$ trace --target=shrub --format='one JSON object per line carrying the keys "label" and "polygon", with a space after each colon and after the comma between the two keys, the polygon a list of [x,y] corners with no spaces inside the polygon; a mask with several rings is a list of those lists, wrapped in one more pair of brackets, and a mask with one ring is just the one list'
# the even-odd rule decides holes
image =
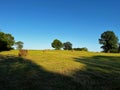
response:
{"label": "shrub", "polygon": [[89,50],[85,47],[81,48],[73,48],[73,50],[80,51],[87,51]]}
{"label": "shrub", "polygon": [[18,56],[27,56],[28,54],[28,50],[19,50]]}

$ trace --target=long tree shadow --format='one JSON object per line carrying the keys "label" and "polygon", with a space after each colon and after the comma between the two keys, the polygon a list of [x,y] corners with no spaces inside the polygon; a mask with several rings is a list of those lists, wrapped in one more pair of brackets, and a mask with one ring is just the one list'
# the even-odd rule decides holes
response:
{"label": "long tree shadow", "polygon": [[90,90],[120,90],[120,57],[104,56],[92,56],[94,57],[89,57],[75,58],[75,61],[80,63],[85,64],[86,68],[83,70],[77,70],[75,74],[73,75],[75,80],[79,82],[85,89]]}
{"label": "long tree shadow", "polygon": [[35,63],[34,63],[30,60],[18,57],[12,56],[6,56],[0,55],[0,90],[78,90],[82,89],[83,90],[82,86],[78,83],[74,81],[71,77],[64,76],[56,73],[49,72],[45,70],[40,66]]}
{"label": "long tree shadow", "polygon": [[120,62],[119,57],[100,56],[88,57],[89,58],[84,57],[80,58],[75,58],[75,61],[86,65],[85,69],[81,70],[76,70],[72,77],[70,77],[47,71],[42,67],[39,65],[38,65],[30,60],[23,58],[12,56],[6,56],[0,55],[0,90],[120,90]]}

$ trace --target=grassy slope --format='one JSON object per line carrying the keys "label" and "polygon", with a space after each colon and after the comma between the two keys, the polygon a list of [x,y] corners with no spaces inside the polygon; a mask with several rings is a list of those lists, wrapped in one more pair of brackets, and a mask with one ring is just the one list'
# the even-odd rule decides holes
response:
{"label": "grassy slope", "polygon": [[113,54],[97,53],[70,51],[40,51],[34,50],[36,51],[29,51],[28,57],[22,58],[17,57],[17,55],[18,51],[1,52],[0,55],[0,90],[27,90],[25,89],[34,90],[62,90],[119,90],[120,88],[120,54]]}

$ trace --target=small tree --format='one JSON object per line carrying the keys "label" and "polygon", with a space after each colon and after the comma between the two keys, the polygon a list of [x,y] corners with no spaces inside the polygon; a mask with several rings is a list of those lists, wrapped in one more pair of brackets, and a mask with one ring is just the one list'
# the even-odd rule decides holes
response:
{"label": "small tree", "polygon": [[13,49],[12,46],[13,46],[15,41],[13,36],[12,35],[8,33],[0,32],[0,51],[8,50]]}
{"label": "small tree", "polygon": [[16,49],[20,50],[21,49],[23,48],[23,44],[25,44],[21,41],[16,41],[18,42],[15,42]]}
{"label": "small tree", "polygon": [[66,50],[72,50],[72,43],[68,42],[64,42],[66,43],[63,43],[63,49]]}
{"label": "small tree", "polygon": [[107,31],[101,34],[101,38],[99,39],[99,43],[103,45],[103,46],[100,47],[102,48],[104,52],[111,52],[115,50],[115,49],[119,47],[117,46],[118,42],[118,39],[114,32],[112,31]]}
{"label": "small tree", "polygon": [[51,46],[54,48],[56,49],[54,50],[60,50],[63,46],[62,42],[60,40],[56,39],[52,42]]}

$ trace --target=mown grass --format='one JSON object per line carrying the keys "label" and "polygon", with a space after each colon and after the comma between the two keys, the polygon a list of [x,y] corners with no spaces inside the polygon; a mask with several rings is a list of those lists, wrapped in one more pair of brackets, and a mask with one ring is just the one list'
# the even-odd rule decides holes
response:
{"label": "mown grass", "polygon": [[43,51],[37,50],[30,50],[27,57],[18,57],[18,51],[12,50],[14,51],[10,51],[0,52],[0,90],[120,90],[120,54],[113,54],[97,53],[89,52],[69,51],[61,51],[47,50]]}

